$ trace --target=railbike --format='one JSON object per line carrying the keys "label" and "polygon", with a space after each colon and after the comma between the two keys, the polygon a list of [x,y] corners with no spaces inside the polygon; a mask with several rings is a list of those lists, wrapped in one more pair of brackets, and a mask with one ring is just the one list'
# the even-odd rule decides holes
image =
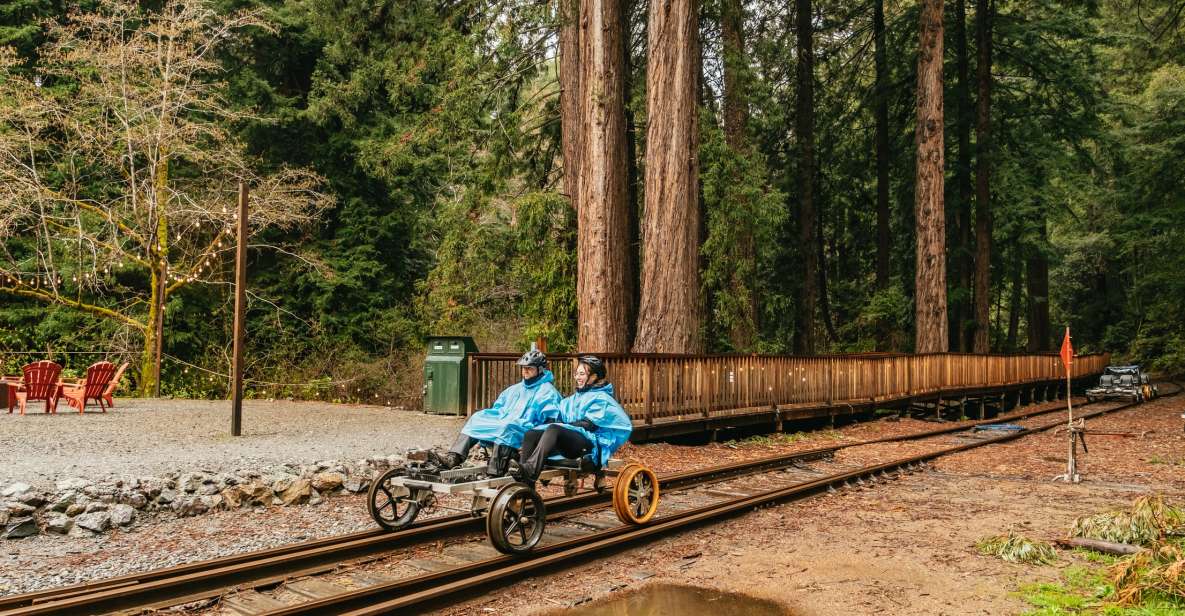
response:
{"label": "railbike", "polygon": [[[510,476],[487,476],[485,466],[466,466],[445,470],[432,463],[426,451],[412,451],[407,454],[407,464],[387,470],[372,483],[368,497],[368,509],[374,520],[385,530],[400,530],[412,524],[420,512],[431,507],[451,508],[438,503],[438,498],[451,495],[471,498],[468,512],[475,517],[485,517],[486,533],[495,549],[506,554],[525,554],[535,548],[542,538],[546,522],[546,509],[543,499],[533,487]],[[610,459],[605,469],[597,468],[589,455],[575,460],[552,455],[539,476],[541,485],[559,483],[566,498],[589,492],[603,493],[608,490],[607,476],[617,477],[612,489],[612,504],[618,519],[626,524],[641,525],[650,521],[657,511],[660,489],[657,477],[650,468],[640,463]],[[584,480],[593,477],[592,488],[583,488]]]}

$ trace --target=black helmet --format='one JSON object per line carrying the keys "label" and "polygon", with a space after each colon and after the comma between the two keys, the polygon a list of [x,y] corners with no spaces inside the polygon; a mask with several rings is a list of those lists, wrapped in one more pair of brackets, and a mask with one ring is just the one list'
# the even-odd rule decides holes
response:
{"label": "black helmet", "polygon": [[587,355],[579,357],[578,362],[587,366],[591,374],[599,380],[603,380],[607,374],[604,363],[601,359],[593,355]]}
{"label": "black helmet", "polygon": [[546,355],[542,352],[538,350],[532,344],[532,348],[521,356],[519,360],[516,362],[518,366],[525,367],[534,367],[541,370],[548,368],[548,361]]}

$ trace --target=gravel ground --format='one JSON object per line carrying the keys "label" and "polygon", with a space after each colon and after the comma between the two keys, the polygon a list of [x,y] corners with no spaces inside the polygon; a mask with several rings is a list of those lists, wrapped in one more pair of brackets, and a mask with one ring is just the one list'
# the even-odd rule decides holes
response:
{"label": "gravel ground", "polygon": [[89,411],[83,415],[60,408],[58,413],[0,414],[0,446],[6,464],[0,465],[0,485],[18,481],[49,489],[58,478],[77,477],[92,479],[130,475],[161,475],[167,472],[198,470],[221,472],[286,463],[306,463],[329,459],[352,459],[401,453],[408,448],[450,445],[464,419],[397,410],[384,407],[305,402],[251,400],[244,403],[242,438],[229,437],[229,401],[146,399],[119,399],[115,408],[105,414]]}

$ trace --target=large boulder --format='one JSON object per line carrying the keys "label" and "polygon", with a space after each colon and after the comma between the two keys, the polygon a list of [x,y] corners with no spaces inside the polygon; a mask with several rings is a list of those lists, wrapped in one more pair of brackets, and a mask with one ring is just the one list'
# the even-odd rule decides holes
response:
{"label": "large boulder", "polygon": [[31,515],[35,512],[36,507],[19,502],[8,502],[5,509],[10,513],[12,517],[23,517]]}
{"label": "large boulder", "polygon": [[155,499],[167,486],[167,481],[156,477],[142,477],[140,480],[140,486],[139,490],[150,500]]}
{"label": "large boulder", "polygon": [[311,484],[314,489],[320,492],[332,491],[341,487],[345,478],[342,473],[334,471],[326,471],[315,474],[311,480]]}
{"label": "large boulder", "polygon": [[65,511],[65,514],[72,517],[77,516],[86,512],[87,504],[79,503],[73,503],[68,506]]}
{"label": "large boulder", "polygon": [[110,511],[110,519],[112,524],[119,526],[128,526],[135,520],[135,510],[132,506],[125,504],[117,504],[112,507]]}
{"label": "large boulder", "polygon": [[187,493],[195,493],[201,488],[206,481],[206,477],[199,473],[185,473],[178,478],[177,483],[178,489]]}
{"label": "large boulder", "polygon": [[199,499],[205,506],[209,510],[215,510],[224,507],[224,501],[222,496],[218,494],[214,494],[212,495],[204,495],[199,497]]}
{"label": "large boulder", "polygon": [[178,498],[178,493],[172,489],[163,489],[156,498],[156,502],[162,505],[169,505],[175,502]]}
{"label": "large boulder", "polygon": [[70,517],[63,513],[57,512],[51,512],[45,516],[44,520],[46,533],[65,534],[69,532],[74,523]]}
{"label": "large boulder", "polygon": [[13,519],[6,524],[0,538],[7,539],[17,539],[32,536],[39,533],[39,527],[32,516]]}
{"label": "large boulder", "polygon": [[24,504],[34,507],[40,507],[46,503],[46,495],[39,491],[30,490],[25,492],[15,495],[16,500]]}
{"label": "large boulder", "polygon": [[362,474],[359,473],[349,475],[343,482],[343,487],[348,491],[352,493],[359,493],[368,490],[370,485],[370,479]]}
{"label": "large boulder", "polygon": [[172,508],[177,515],[181,517],[185,517],[197,515],[205,512],[209,509],[200,497],[186,496],[178,498],[172,502]]}
{"label": "large boulder", "polygon": [[284,505],[288,505],[301,504],[307,502],[311,496],[313,491],[312,484],[308,479],[302,477],[294,479],[286,489],[278,495]]}
{"label": "large boulder", "polygon": [[229,509],[235,509],[240,507],[244,504],[245,500],[243,493],[240,486],[232,486],[223,490],[220,494],[222,497],[224,502]]}
{"label": "large boulder", "polygon": [[245,505],[258,506],[270,504],[273,492],[268,486],[257,480],[253,480],[239,485],[229,487],[220,493],[228,508],[237,508]]}
{"label": "large boulder", "polygon": [[48,507],[51,511],[60,512],[64,512],[72,505],[78,502],[81,498],[79,493],[73,490],[58,493],[53,500],[49,503]]}
{"label": "large boulder", "polygon": [[16,482],[7,486],[0,492],[0,496],[7,497],[14,497],[29,491],[32,487],[28,484],[20,482]]}
{"label": "large boulder", "polygon": [[81,478],[69,478],[67,479],[56,481],[56,488],[58,492],[73,491],[81,491],[91,485],[89,481]]}
{"label": "large boulder", "polygon": [[131,491],[133,492],[125,493],[122,499],[123,503],[135,509],[142,509],[148,504],[148,499],[146,495],[138,491]]}
{"label": "large boulder", "polygon": [[106,511],[96,511],[82,514],[76,517],[74,521],[76,526],[96,533],[100,533],[106,531],[111,526],[111,514]]}

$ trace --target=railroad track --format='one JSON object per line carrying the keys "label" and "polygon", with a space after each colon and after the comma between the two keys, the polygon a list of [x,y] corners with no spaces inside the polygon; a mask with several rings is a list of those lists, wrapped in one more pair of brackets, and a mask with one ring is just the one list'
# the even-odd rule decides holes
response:
{"label": "railroad track", "polygon": [[[502,556],[478,536],[483,522],[466,514],[428,519],[400,532],[366,531],[257,552],[0,599],[0,616],[31,614],[134,613],[187,603],[207,604],[220,598],[223,612],[246,614],[378,613],[413,608],[475,586],[515,578],[539,568],[586,557],[605,550],[770,503],[837,487],[848,482],[878,481],[944,455],[1017,438],[1062,424],[1058,422],[971,442],[945,446],[920,455],[867,466],[836,463],[832,457],[840,450],[888,442],[934,440],[986,423],[1026,420],[1062,410],[1056,405],[1052,408],[1033,408],[983,421],[911,434],[828,446],[780,456],[663,476],[661,515],[645,527],[622,527],[613,516],[607,495],[588,494],[547,500],[548,523],[544,541],[530,558]],[[1134,406],[1125,404],[1080,414],[1089,417]],[[1079,408],[1104,403],[1082,403]]]}

